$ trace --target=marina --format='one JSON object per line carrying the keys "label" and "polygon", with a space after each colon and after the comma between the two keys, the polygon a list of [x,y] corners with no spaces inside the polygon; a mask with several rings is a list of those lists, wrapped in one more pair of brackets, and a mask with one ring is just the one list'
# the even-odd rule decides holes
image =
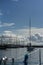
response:
{"label": "marina", "polygon": [[0,0],[0,65],[43,65],[43,0]]}

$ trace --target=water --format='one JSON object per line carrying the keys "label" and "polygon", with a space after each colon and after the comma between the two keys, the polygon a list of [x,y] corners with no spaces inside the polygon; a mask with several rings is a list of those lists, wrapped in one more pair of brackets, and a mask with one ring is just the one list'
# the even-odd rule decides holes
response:
{"label": "water", "polygon": [[[0,58],[2,58],[6,56],[9,58],[14,58],[16,63],[16,60],[18,64],[18,60],[20,62],[24,60],[24,55],[27,53],[26,48],[18,48],[16,49],[12,49],[0,50]],[[11,63],[11,60],[10,61]]]}
{"label": "water", "polygon": [[[2,58],[6,56],[9,58],[14,58],[15,60],[15,61],[14,65],[24,65],[23,60],[24,60],[24,56],[27,52],[27,49],[25,48],[19,48],[15,49],[12,49],[0,50],[0,58]],[[33,52],[29,53],[28,54],[29,58],[28,59],[28,65],[39,65],[39,49],[35,50]],[[42,65],[43,65],[43,49],[41,49],[41,61]],[[7,60],[7,65],[12,65],[12,61],[10,59],[8,62]],[[3,65],[3,63],[1,64]]]}

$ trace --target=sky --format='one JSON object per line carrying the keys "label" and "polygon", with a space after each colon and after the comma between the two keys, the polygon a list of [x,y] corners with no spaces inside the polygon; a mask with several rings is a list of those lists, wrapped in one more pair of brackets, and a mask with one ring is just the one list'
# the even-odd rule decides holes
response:
{"label": "sky", "polygon": [[[32,31],[31,29],[32,38],[36,40],[39,40],[42,42],[43,36],[43,0],[0,0],[0,34],[2,34],[7,35],[5,34],[10,35],[8,34],[13,35],[15,36],[16,34],[20,35],[18,36],[21,37],[20,34],[21,36],[22,34],[22,38],[23,36],[27,38],[29,34],[29,22],[31,18],[31,27]],[[36,38],[37,36],[37,39]],[[41,39],[42,40],[40,40],[40,39]]]}
{"label": "sky", "polygon": [[29,20],[31,17],[31,27],[42,28],[43,28],[43,0],[0,0],[0,33],[2,33],[2,32],[7,30],[12,31],[20,29],[28,28],[29,26]]}

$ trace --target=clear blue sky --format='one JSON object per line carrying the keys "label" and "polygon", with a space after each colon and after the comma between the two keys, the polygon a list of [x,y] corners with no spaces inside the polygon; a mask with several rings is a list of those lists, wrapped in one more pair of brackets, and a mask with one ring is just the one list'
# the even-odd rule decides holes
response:
{"label": "clear blue sky", "polygon": [[[25,27],[25,26],[29,27],[29,17],[31,17],[32,27],[43,27],[43,0],[0,0],[0,31],[9,30],[19,29]],[[8,26],[8,27],[3,24],[7,23],[5,24],[10,23],[8,24],[13,23],[16,25]],[[2,28],[1,26],[2,24]],[[3,25],[4,25],[4,26],[3,27]]]}

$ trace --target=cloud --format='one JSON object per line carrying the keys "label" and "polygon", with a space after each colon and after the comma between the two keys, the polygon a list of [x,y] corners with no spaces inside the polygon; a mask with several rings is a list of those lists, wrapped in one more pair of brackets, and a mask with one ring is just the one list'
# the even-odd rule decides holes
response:
{"label": "cloud", "polygon": [[39,33],[36,34],[30,36],[32,37],[30,38],[31,37],[27,38],[31,41],[38,42],[42,42],[43,36],[39,35]]}
{"label": "cloud", "polygon": [[[18,29],[18,30],[15,30],[15,32],[13,31],[6,30],[6,31],[5,30],[3,34],[6,37],[14,38],[11,40],[14,43],[14,42],[17,42],[21,44],[26,44],[29,43],[29,40],[31,40],[32,44],[43,44],[43,28],[33,28],[33,27],[31,28],[31,39],[29,34],[29,28],[25,28],[25,29]],[[16,32],[16,33],[15,33]]]}
{"label": "cloud", "polygon": [[18,29],[20,30],[16,30],[17,35],[18,34],[26,37],[29,36],[29,29]]}
{"label": "cloud", "polygon": [[5,43],[10,44],[11,44],[15,43],[16,45],[16,41],[17,37],[16,34],[15,34],[11,31],[7,30],[3,32],[2,36],[3,38],[2,37],[3,43],[7,44]]}
{"label": "cloud", "polygon": [[11,37],[9,36],[13,37],[16,37],[16,33],[15,35],[12,31],[7,31],[9,30],[5,31],[4,31],[3,35],[6,36]]}
{"label": "cloud", "polygon": [[25,37],[28,43],[29,41],[29,40],[33,42],[41,43],[40,42],[42,43],[43,41],[43,28],[33,28],[32,26],[31,31],[31,39],[30,37],[29,33],[30,35],[29,30],[29,28],[21,29],[17,30],[17,34],[19,34]]}
{"label": "cloud", "polygon": [[[42,43],[43,43],[43,28],[38,28],[32,27],[31,30],[31,39],[30,37],[29,33],[30,35],[29,30],[29,28],[21,29],[17,30],[17,34],[19,34],[25,37],[27,41],[25,42],[29,42],[30,38],[32,42],[34,42],[39,43],[37,44]],[[34,44],[35,44],[36,43],[34,43]]]}
{"label": "cloud", "polygon": [[6,27],[15,26],[15,23],[4,23],[0,22],[0,27]]}
{"label": "cloud", "polygon": [[[7,31],[4,31],[4,33],[1,35],[5,38],[3,38],[4,41],[3,41],[4,43],[6,42],[12,44],[13,42],[14,44],[23,44],[22,42],[25,42],[25,38],[22,35],[18,35],[14,33],[12,31],[8,31],[8,30]],[[25,43],[24,44],[25,44]]]}
{"label": "cloud", "polygon": [[11,26],[15,25],[15,23],[3,23],[3,26]]}

